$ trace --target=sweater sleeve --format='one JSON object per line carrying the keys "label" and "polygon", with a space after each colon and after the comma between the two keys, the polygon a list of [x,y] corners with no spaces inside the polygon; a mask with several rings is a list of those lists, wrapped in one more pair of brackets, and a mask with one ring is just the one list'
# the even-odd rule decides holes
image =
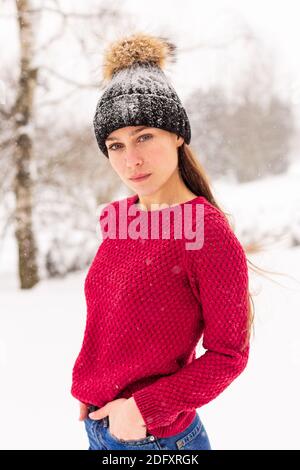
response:
{"label": "sweater sleeve", "polygon": [[203,346],[206,351],[199,357],[180,369],[175,373],[160,378],[148,386],[133,393],[133,397],[149,430],[170,424],[181,411],[197,409],[215,398],[246,368],[249,354],[248,317],[249,298],[248,293],[248,272],[246,256],[242,246],[232,230],[226,218],[214,208],[214,210],[204,211],[204,242],[201,248],[194,250],[184,249],[186,264],[186,268],[189,280],[200,307],[200,314],[199,321],[203,321]]}

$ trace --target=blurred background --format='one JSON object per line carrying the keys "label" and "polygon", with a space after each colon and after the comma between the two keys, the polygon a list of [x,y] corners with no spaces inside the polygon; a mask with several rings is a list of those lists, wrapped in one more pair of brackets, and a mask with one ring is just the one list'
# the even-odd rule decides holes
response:
{"label": "blurred background", "polygon": [[111,168],[108,161],[99,151],[93,131],[92,120],[101,92],[103,51],[108,43],[124,35],[141,32],[167,37],[177,44],[177,62],[164,69],[188,112],[192,129],[191,146],[208,175],[217,201],[230,215],[237,235],[242,243],[261,247],[247,257],[258,267],[277,273],[264,276],[251,272],[251,285],[255,307],[255,330],[248,367],[220,396],[199,410],[214,449],[299,449],[300,341],[299,337],[300,277],[300,105],[299,4],[291,0],[269,2],[212,0],[208,2],[192,0],[138,1],[0,0],[0,354],[1,400],[0,449],[87,449],[87,441],[83,423],[78,421],[78,403],[70,394],[72,367],[81,346],[86,315],[83,285],[88,268],[101,242],[98,219],[101,205],[131,194]]}

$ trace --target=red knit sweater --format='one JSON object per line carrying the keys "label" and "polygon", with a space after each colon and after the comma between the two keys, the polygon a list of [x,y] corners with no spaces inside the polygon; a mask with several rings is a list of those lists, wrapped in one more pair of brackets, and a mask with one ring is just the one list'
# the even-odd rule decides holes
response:
{"label": "red knit sweater", "polygon": [[[197,409],[217,397],[246,367],[249,354],[249,342],[247,335],[248,303],[248,272],[245,253],[239,241],[223,215],[211,203],[201,196],[176,206],[150,211],[142,210],[133,215],[129,211],[136,208],[138,194],[109,204],[101,211],[100,222],[103,238],[85,279],[85,292],[87,307],[87,318],[82,346],[73,368],[71,394],[82,402],[100,407],[117,398],[133,396],[146,424],[148,431],[157,437],[166,437],[179,433],[192,422]],[[180,238],[175,229],[179,219],[172,216],[174,208],[181,211],[183,221],[192,221],[191,228],[203,236],[203,245],[197,249],[187,249],[187,244],[194,240],[182,229]],[[151,219],[158,215],[160,233],[158,237],[151,237]],[[201,338],[205,353],[196,358],[196,346]],[[164,236],[167,218],[170,214],[170,236]],[[140,236],[134,236],[129,230],[130,224],[140,230]],[[196,206],[204,211],[204,218],[199,217]],[[116,215],[116,230],[112,229],[112,222]],[[128,231],[124,234],[124,223]]]}

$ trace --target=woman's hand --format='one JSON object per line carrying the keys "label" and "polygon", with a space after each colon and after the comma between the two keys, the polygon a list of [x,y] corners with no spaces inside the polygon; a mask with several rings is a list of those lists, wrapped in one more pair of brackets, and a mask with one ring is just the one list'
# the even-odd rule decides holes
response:
{"label": "woman's hand", "polygon": [[129,440],[141,439],[147,436],[147,431],[146,425],[140,412],[133,397],[128,399],[122,398],[109,402],[103,407],[88,415],[92,419],[102,419],[107,416],[109,416],[109,427],[110,433],[118,439]]}

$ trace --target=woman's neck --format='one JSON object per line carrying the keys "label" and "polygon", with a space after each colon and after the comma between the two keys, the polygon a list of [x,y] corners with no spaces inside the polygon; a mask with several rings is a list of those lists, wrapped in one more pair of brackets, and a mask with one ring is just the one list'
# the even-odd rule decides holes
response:
{"label": "woman's neck", "polygon": [[157,207],[157,205],[170,206],[183,203],[190,200],[195,197],[198,197],[190,189],[186,187],[182,180],[176,182],[177,184],[168,185],[168,189],[164,188],[164,187],[155,193],[149,195],[143,196],[138,196],[135,205],[141,205],[147,209],[147,210],[151,210],[151,206],[154,205]]}

